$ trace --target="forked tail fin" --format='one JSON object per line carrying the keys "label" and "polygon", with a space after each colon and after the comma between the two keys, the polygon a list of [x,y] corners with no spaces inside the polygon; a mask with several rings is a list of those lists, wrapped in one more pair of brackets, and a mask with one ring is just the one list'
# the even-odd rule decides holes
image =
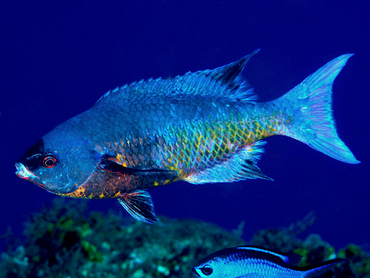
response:
{"label": "forked tail fin", "polygon": [[287,113],[291,117],[291,121],[282,130],[281,134],[289,136],[302,142],[319,151],[340,161],[352,164],[360,163],[345,144],[339,137],[336,130],[331,106],[332,98],[332,86],[335,79],[348,60],[354,54],[345,54],[334,59],[309,76],[301,83],[280,98],[276,100],[276,104],[286,108]]}

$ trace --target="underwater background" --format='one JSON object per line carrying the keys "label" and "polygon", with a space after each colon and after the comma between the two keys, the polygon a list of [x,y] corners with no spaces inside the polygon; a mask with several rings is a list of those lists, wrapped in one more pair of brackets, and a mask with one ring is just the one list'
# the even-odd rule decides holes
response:
{"label": "underwater background", "polygon": [[[264,173],[275,181],[248,180],[235,183],[195,185],[179,182],[150,190],[157,215],[173,219],[189,219],[206,221],[230,231],[237,228],[244,221],[242,237],[247,242],[261,229],[286,227],[312,213],[316,220],[302,235],[316,233],[338,250],[351,242],[370,252],[369,134],[370,26],[370,4],[366,1],[318,1],[314,0],[248,1],[92,1],[1,1],[0,6],[0,38],[1,42],[0,69],[0,212],[0,252],[7,248],[9,228],[14,236],[23,238],[24,223],[31,214],[38,213],[46,206],[50,207],[53,199],[60,198],[16,177],[14,163],[36,140],[64,121],[89,108],[108,90],[142,79],[181,75],[187,72],[214,68],[234,61],[260,47],[260,52],[249,61],[243,74],[254,88],[259,101],[270,101],[282,95],[333,58],[346,53],[354,53],[335,81],[333,89],[333,110],[339,135],[362,164],[350,165],[337,161],[287,137],[277,136],[265,139],[268,143],[258,165]],[[127,217],[117,200],[88,200],[86,210],[106,212],[112,210]]]}

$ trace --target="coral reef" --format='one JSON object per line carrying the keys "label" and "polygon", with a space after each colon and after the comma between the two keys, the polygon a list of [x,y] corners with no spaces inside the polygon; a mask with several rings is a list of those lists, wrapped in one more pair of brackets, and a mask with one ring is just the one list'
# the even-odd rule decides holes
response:
{"label": "coral reef", "polygon": [[85,216],[85,208],[80,202],[66,201],[61,198],[56,198],[51,208],[45,208],[42,212],[31,216],[25,227],[26,242],[14,250],[2,254],[0,277],[141,277],[191,277],[192,266],[198,261],[209,254],[219,249],[246,244],[236,235],[211,224],[193,220],[171,220],[160,216],[160,222],[154,225],[150,225],[129,219],[129,223],[123,223],[122,217],[113,213],[104,214],[97,212],[93,212]]}
{"label": "coral reef", "polygon": [[353,244],[349,244],[344,248],[339,250],[338,253],[338,257],[348,259],[350,262],[351,268],[353,273],[353,277],[366,278],[370,278],[370,255],[364,251],[361,247]]}
{"label": "coral reef", "polygon": [[[323,277],[330,278],[346,278],[350,277],[357,278],[370,278],[370,271],[363,270],[367,264],[370,266],[370,261],[365,259],[366,253],[359,247],[351,253],[346,253],[347,248],[339,251],[336,255],[335,248],[328,243],[321,239],[320,235],[316,234],[310,234],[303,240],[297,238],[298,234],[304,231],[315,222],[315,218],[312,213],[309,213],[304,219],[292,224],[286,228],[260,230],[255,234],[250,243],[254,245],[292,254],[291,255],[293,265],[294,264],[301,267],[310,266],[328,260],[336,258],[344,258],[348,260],[350,264],[341,264],[332,268],[332,270],[327,272]],[[359,264],[353,264],[357,260]],[[297,262],[293,262],[296,258]]]}
{"label": "coral reef", "polygon": [[[245,223],[241,223],[235,231],[229,232],[209,223],[193,220],[176,220],[160,217],[160,222],[154,225],[145,224],[110,212],[106,214],[98,212],[85,213],[86,206],[85,202],[56,198],[51,207],[31,216],[26,224],[25,231],[26,240],[21,245],[19,240],[13,240],[1,257],[0,268],[0,278],[7,277],[125,277],[135,278],[150,277],[156,278],[165,277],[192,277],[191,270],[195,263],[209,254],[221,249],[246,244],[240,237]],[[351,244],[336,253],[334,247],[322,240],[318,234],[312,234],[302,241],[298,235],[312,225],[315,219],[312,213],[303,219],[285,228],[260,230],[254,236],[249,244],[285,252],[292,253],[293,264],[300,266],[307,266],[337,257],[349,259],[350,264],[341,264],[322,276],[328,278],[342,278],[347,277],[370,278],[370,256],[361,247]]]}

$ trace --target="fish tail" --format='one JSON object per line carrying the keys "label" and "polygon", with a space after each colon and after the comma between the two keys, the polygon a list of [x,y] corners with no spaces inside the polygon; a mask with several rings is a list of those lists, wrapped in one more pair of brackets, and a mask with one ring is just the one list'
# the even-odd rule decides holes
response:
{"label": "fish tail", "polygon": [[334,265],[341,263],[348,263],[348,260],[339,258],[331,260],[330,260],[314,265],[307,267],[301,268],[301,270],[303,273],[302,277],[308,278],[315,277],[324,273],[331,269]]}
{"label": "fish tail", "polygon": [[285,113],[286,114],[284,128],[282,128],[280,134],[289,136],[302,142],[319,151],[340,161],[352,164],[360,163],[346,145],[339,137],[336,130],[332,110],[332,88],[334,80],[349,59],[354,54],[345,54],[334,59],[306,78],[303,82],[275,101]]}

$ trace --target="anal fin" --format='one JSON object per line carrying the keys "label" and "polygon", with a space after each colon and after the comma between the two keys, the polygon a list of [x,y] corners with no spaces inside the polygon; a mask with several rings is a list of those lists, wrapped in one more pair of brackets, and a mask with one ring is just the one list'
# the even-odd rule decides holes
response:
{"label": "anal fin", "polygon": [[148,192],[141,190],[136,190],[136,191],[120,195],[117,199],[119,202],[126,210],[131,216],[137,220],[150,224],[158,221],[154,211],[154,207],[151,196]]}

